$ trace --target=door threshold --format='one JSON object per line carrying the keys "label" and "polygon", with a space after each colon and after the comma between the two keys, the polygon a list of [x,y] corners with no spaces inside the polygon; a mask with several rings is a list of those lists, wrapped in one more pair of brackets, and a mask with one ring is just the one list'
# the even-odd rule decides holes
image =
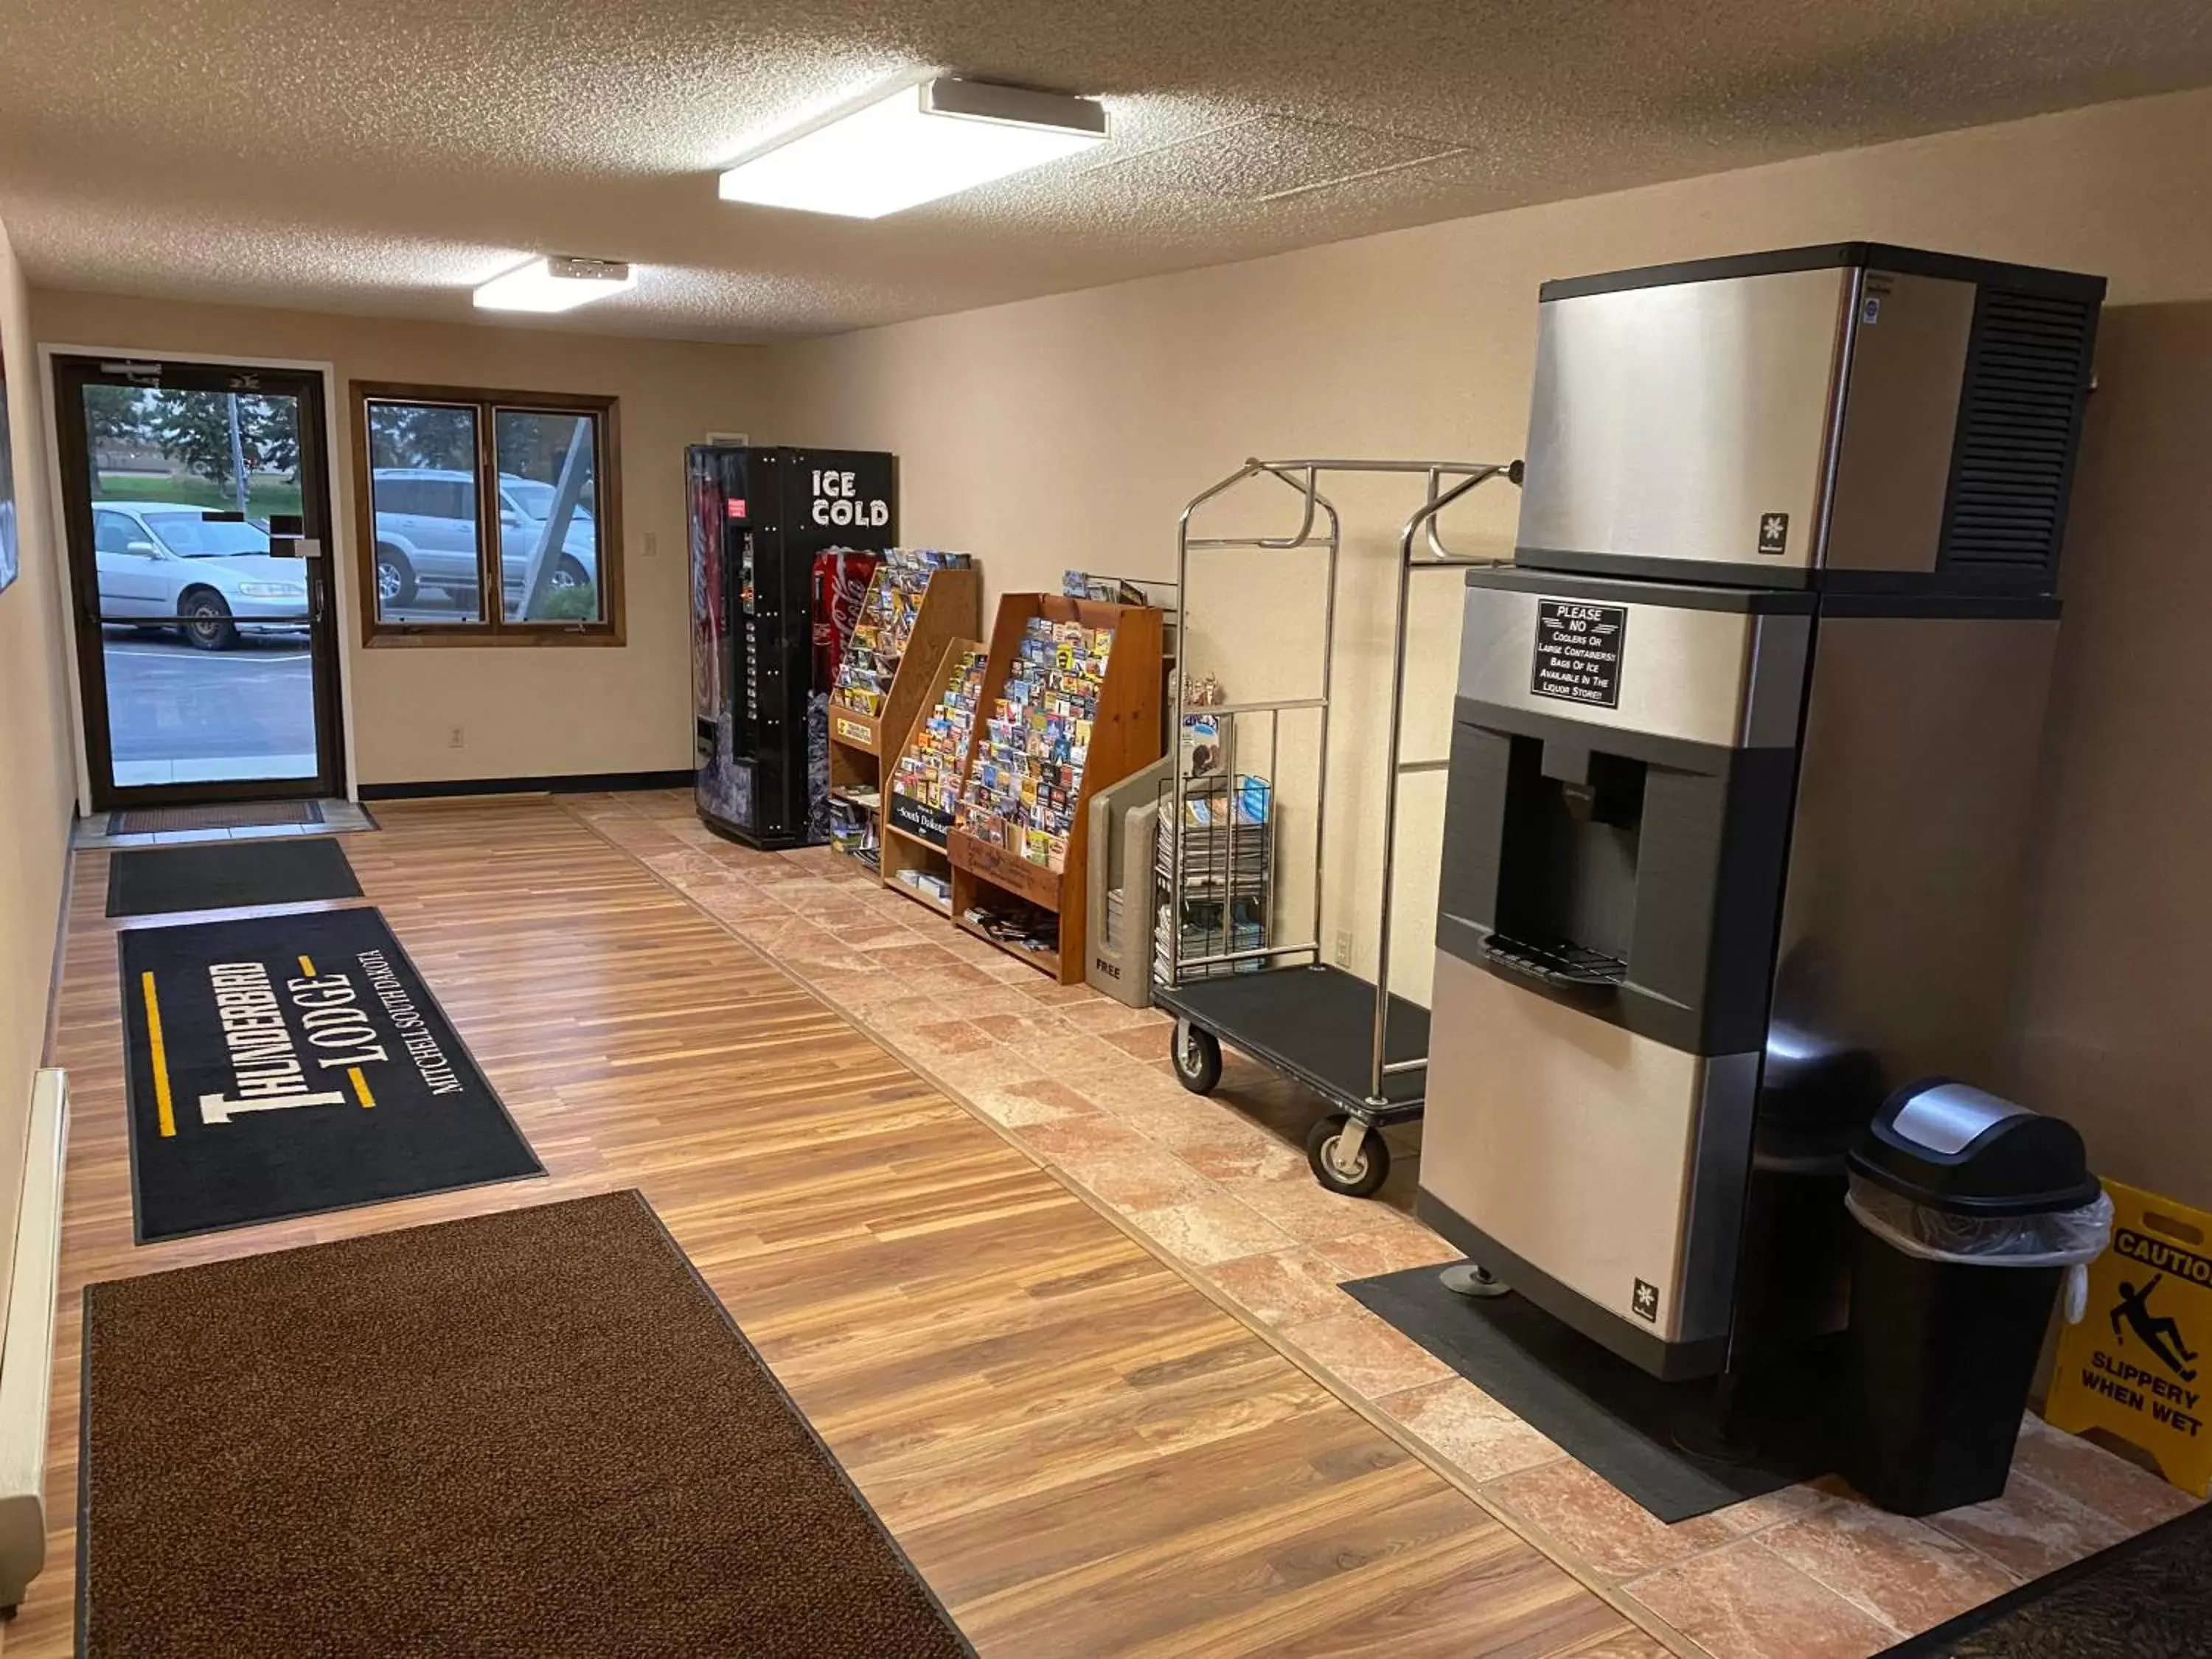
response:
{"label": "door threshold", "polygon": [[178,845],[222,840],[258,840],[281,836],[349,833],[376,829],[374,819],[357,803],[337,799],[306,799],[222,803],[197,806],[124,807],[76,820],[70,844],[78,849]]}

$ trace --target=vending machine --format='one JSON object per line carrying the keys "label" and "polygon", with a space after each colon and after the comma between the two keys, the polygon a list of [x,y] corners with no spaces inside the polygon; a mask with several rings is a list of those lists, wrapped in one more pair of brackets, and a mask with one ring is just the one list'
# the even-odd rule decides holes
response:
{"label": "vending machine", "polygon": [[[687,451],[698,812],[710,828],[758,848],[776,848],[822,842],[827,838],[827,675],[817,665],[835,659],[839,605],[817,619],[817,592],[831,597],[867,577],[864,566],[896,539],[896,457],[884,453],[696,445]],[[832,630],[821,638],[817,620]]]}

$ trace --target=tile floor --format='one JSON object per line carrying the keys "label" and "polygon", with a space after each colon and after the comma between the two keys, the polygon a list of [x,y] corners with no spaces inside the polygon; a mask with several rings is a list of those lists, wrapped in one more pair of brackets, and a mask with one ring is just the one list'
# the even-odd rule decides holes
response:
{"label": "tile floor", "polygon": [[70,844],[75,850],[181,845],[227,840],[250,841],[281,836],[341,834],[375,829],[376,825],[366,809],[349,800],[326,799],[321,802],[324,821],[315,824],[276,824],[111,835],[106,829],[111,815],[103,811],[76,821]]}
{"label": "tile floor", "polygon": [[1832,1480],[1791,1489],[1677,1525],[1663,1525],[1340,1290],[1346,1280],[1455,1259],[1456,1252],[1407,1213],[1418,1183],[1419,1127],[1391,1128],[1392,1176],[1375,1200],[1345,1200],[1315,1185],[1300,1150],[1316,1104],[1293,1086],[1231,1054],[1216,1097],[1196,1098],[1176,1084],[1165,1056],[1169,1021],[1075,988],[1059,988],[826,849],[765,854],[725,842],[697,823],[684,793],[564,797],[569,808],[1013,1139],[1234,1307],[1356,1405],[1395,1425],[1539,1547],[1674,1632],[1681,1652],[1721,1659],[1860,1659],[2040,1574],[2185,1510],[2191,1500],[2118,1459],[2029,1418],[2004,1498],[1917,1522],[1882,1513]]}

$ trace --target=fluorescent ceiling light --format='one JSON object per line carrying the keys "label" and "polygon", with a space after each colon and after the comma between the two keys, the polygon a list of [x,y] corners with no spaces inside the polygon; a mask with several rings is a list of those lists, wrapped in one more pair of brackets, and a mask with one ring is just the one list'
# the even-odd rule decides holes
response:
{"label": "fluorescent ceiling light", "polygon": [[544,313],[562,313],[631,288],[635,279],[631,267],[625,263],[557,256],[536,258],[475,289],[474,303],[478,308]]}
{"label": "fluorescent ceiling light", "polygon": [[1107,112],[1093,100],[945,77],[906,87],[778,140],[721,173],[719,191],[723,199],[861,218],[877,218],[1089,149],[1107,137]]}

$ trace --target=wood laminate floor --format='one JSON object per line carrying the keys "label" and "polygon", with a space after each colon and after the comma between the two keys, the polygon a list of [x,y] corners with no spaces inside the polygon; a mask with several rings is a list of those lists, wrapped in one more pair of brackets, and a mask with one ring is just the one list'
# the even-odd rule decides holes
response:
{"label": "wood laminate floor", "polygon": [[72,1108],[49,1477],[49,1564],[3,1638],[9,1655],[51,1659],[71,1649],[82,1287],[89,1281],[620,1187],[641,1188],[988,1659],[1118,1655],[1654,1659],[1666,1650],[1385,1436],[1036,1164],[550,800],[380,807],[384,830],[345,842],[360,877],[548,1166],[550,1177],[143,1248],[132,1245],[114,929],[102,915],[106,853],[80,854],[74,878],[57,1061],[71,1073]]}

